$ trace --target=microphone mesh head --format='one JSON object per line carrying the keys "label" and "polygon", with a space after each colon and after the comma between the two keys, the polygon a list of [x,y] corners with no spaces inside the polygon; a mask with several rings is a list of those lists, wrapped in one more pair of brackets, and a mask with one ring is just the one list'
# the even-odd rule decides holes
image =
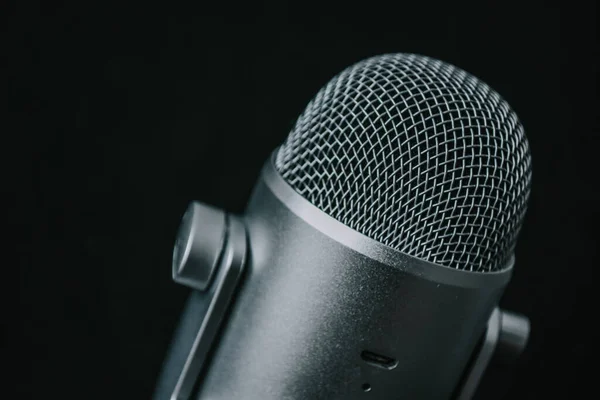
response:
{"label": "microphone mesh head", "polygon": [[462,270],[492,273],[507,268],[526,209],[531,177],[531,157],[522,125],[507,103],[487,85],[464,71],[441,61],[418,55],[391,54],[371,58],[347,68],[321,89],[298,119],[296,125],[276,155],[275,167],[287,182],[301,195],[330,216],[359,232],[401,252],[427,261]]}

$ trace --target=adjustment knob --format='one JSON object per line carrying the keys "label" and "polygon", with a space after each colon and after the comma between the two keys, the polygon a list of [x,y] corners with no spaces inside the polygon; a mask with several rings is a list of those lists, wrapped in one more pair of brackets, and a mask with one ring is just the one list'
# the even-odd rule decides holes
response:
{"label": "adjustment knob", "polygon": [[496,353],[498,353],[498,360],[506,364],[510,364],[515,362],[521,354],[525,348],[530,334],[530,321],[526,316],[504,310],[502,310],[501,319],[501,325]]}
{"label": "adjustment knob", "polygon": [[173,281],[201,291],[207,288],[218,266],[226,239],[226,214],[222,210],[197,202],[191,202],[182,218],[174,247],[172,271]]}

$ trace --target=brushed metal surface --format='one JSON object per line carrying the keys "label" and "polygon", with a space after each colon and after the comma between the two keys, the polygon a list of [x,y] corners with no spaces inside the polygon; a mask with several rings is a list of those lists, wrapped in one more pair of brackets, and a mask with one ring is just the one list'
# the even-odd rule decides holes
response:
{"label": "brushed metal surface", "polygon": [[[250,201],[244,218],[249,236],[249,256],[245,276],[209,365],[203,376],[198,399],[445,399],[454,390],[467,361],[509,277],[511,272],[474,275],[402,255],[343,226],[337,226],[324,213],[318,214],[295,193],[295,198],[273,182],[272,167],[269,160]],[[361,353],[366,350],[398,360],[397,366],[390,370],[375,367],[361,359]]]}

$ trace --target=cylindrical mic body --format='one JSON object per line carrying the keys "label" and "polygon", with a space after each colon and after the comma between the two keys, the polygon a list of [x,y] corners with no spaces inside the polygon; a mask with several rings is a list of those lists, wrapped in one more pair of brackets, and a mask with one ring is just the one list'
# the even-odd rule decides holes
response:
{"label": "cylindrical mic body", "polygon": [[[219,216],[221,229],[212,240],[184,242],[198,245],[198,261],[175,269],[174,277],[200,279],[193,287],[207,290],[181,326],[194,326],[193,335],[184,331],[169,359],[161,388],[173,398],[187,398],[199,370],[198,399],[224,400],[239,399],[449,399],[455,392],[467,397],[471,393],[498,335],[498,323],[483,336],[486,324],[512,273],[516,240],[525,213],[531,178],[531,158],[523,127],[509,105],[486,84],[457,67],[426,57],[407,54],[391,54],[370,58],[345,69],[320,90],[300,116],[288,137],[266,164],[242,220]],[[481,356],[467,369],[467,365],[481,337]],[[223,254],[239,255],[229,260],[209,244],[222,242]],[[193,267],[211,267],[194,274]]]}
{"label": "cylindrical mic body", "polygon": [[511,274],[510,266],[499,272],[485,274],[449,268],[412,257],[365,236],[324,213],[301,196],[281,177],[269,159],[255,189],[244,217],[249,239],[249,255],[246,273],[209,364],[204,370],[198,398],[219,400],[242,399],[446,399],[451,395],[498,299]]}

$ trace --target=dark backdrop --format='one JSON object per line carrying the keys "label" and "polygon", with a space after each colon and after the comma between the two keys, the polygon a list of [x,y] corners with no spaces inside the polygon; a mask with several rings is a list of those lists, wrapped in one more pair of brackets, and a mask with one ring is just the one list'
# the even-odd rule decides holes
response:
{"label": "dark backdrop", "polygon": [[195,199],[241,213],[264,160],[285,137],[311,96],[337,72],[366,57],[387,52],[415,52],[446,60],[480,77],[504,96],[521,117],[530,140],[534,166],[532,199],[518,246],[516,271],[501,305],[531,316],[533,328],[529,347],[514,371],[483,382],[488,398],[539,398],[553,394],[576,398],[595,383],[589,363],[593,335],[594,268],[597,240],[594,236],[598,206],[596,164],[597,141],[595,92],[596,56],[595,2],[557,5],[534,2],[421,3],[416,0],[385,5],[367,1],[332,5],[272,1],[266,4],[175,6],[167,2],[135,5],[43,2],[8,5],[2,38],[8,82],[8,119],[2,134],[3,174],[10,238],[8,253],[16,252],[18,263],[6,262],[3,284],[7,298],[2,331],[8,355],[2,359],[17,378],[6,379],[8,389],[20,393],[16,398],[149,398],[169,341],[188,290],[170,280],[171,247],[180,217],[189,201]]}

